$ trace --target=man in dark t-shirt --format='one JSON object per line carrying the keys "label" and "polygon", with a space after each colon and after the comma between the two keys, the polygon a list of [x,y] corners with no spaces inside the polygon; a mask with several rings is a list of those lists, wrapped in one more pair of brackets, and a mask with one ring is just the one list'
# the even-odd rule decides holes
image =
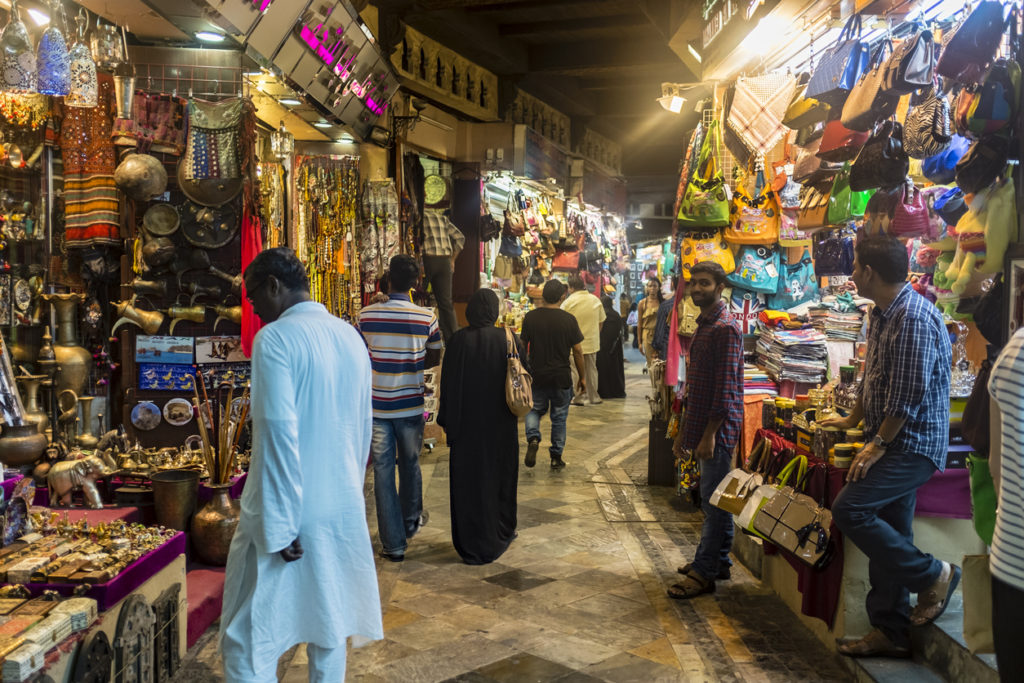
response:
{"label": "man in dark t-shirt", "polygon": [[541,437],[540,419],[550,408],[551,428],[551,445],[549,449],[552,469],[561,469],[566,465],[562,458],[566,435],[566,421],[571,401],[574,395],[569,361],[571,352],[580,379],[576,388],[578,393],[585,390],[584,358],[581,345],[584,337],[574,316],[560,309],[560,305],[566,294],[567,286],[556,280],[550,280],[544,285],[542,300],[538,308],[527,313],[522,322],[521,338],[528,350],[533,379],[533,408],[525,417],[528,446],[524,462],[527,467],[534,467]]}

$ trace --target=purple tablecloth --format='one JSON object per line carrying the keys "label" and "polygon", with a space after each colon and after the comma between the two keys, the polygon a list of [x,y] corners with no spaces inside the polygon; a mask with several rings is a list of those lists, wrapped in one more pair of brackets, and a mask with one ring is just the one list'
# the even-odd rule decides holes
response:
{"label": "purple tablecloth", "polygon": [[[162,545],[151,551],[126,567],[118,576],[106,583],[93,585],[88,589],[86,596],[97,600],[100,611],[107,610],[154,576],[180,555],[186,552],[186,538],[184,532],[178,532]],[[26,585],[33,598],[48,590],[53,590],[65,596],[71,596],[79,584],[64,584],[31,583]]]}
{"label": "purple tablecloth", "polygon": [[[197,497],[197,508],[212,499],[213,493],[213,489],[204,482],[200,482]],[[247,476],[246,472],[237,477],[233,478],[230,493],[231,498],[236,499],[240,497],[244,487]]]}
{"label": "purple tablecloth", "polygon": [[923,485],[918,489],[916,502],[915,515],[919,516],[961,519],[972,519],[969,472],[967,469],[948,469],[943,472],[937,472]]}
{"label": "purple tablecloth", "polygon": [[11,499],[15,487],[24,477],[24,475],[17,475],[9,479],[3,480],[0,486],[2,486],[3,494],[3,500],[7,501]]}

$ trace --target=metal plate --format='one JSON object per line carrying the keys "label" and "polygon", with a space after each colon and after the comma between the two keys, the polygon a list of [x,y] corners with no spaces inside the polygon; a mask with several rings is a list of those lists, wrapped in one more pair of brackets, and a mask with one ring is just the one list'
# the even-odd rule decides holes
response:
{"label": "metal plate", "polygon": [[213,249],[225,246],[232,240],[237,232],[239,224],[238,215],[233,205],[217,207],[199,205],[191,202],[186,202],[179,211],[182,218],[182,225],[181,230],[187,240],[195,246],[207,249]]}
{"label": "metal plate", "polygon": [[164,236],[172,234],[177,231],[180,223],[180,217],[177,209],[172,205],[168,203],[157,203],[150,206],[145,213],[143,217],[143,226],[149,234],[159,236]]}
{"label": "metal plate", "polygon": [[190,200],[200,205],[214,207],[223,205],[240,195],[243,185],[243,179],[219,179],[187,180],[184,175],[185,167],[184,161],[179,161],[177,168],[176,178],[180,189]]}

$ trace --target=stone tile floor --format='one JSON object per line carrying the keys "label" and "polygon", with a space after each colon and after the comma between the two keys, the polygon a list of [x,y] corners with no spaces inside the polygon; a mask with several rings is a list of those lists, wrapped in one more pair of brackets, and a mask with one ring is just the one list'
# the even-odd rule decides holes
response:
{"label": "stone tile floor", "polygon": [[[693,557],[702,518],[668,488],[646,486],[649,379],[642,372],[641,356],[630,347],[627,354],[627,399],[571,408],[564,471],[550,471],[543,459],[534,469],[519,468],[519,537],[497,562],[484,566],[463,565],[451,545],[447,448],[439,447],[422,455],[424,498],[431,520],[410,544],[404,563],[377,562],[386,639],[349,652],[348,680],[409,682],[462,681],[469,683],[556,681],[560,683],[686,681],[843,681],[851,679],[834,653],[823,646],[778,597],[736,564],[731,582],[719,583],[717,593],[688,601],[670,600],[664,590],[676,579],[675,568]],[[175,680],[199,683],[223,680],[216,650],[216,624],[190,652]],[[279,663],[279,678],[286,683],[307,681],[306,654],[301,646],[287,653]],[[368,517],[375,532],[372,489],[368,482]]]}

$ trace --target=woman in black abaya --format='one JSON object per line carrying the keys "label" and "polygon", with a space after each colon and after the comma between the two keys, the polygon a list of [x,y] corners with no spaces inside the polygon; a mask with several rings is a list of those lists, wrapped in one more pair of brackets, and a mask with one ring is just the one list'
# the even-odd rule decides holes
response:
{"label": "woman in black abaya", "polygon": [[[494,326],[499,310],[499,300],[490,289],[480,289],[472,297],[466,310],[469,327],[460,329],[449,339],[442,366],[438,423],[445,429],[450,450],[450,501],[453,544],[466,564],[487,564],[499,558],[516,535],[517,489],[519,444],[518,419],[508,408],[505,398],[507,351],[505,330]],[[526,353],[519,338],[514,336],[522,362],[526,365]]]}
{"label": "woman in black abaya", "polygon": [[623,334],[622,317],[614,310],[613,301],[609,296],[602,296],[601,300],[604,306],[606,317],[600,332],[600,347],[596,357],[596,362],[598,373],[598,393],[602,399],[626,398],[625,389],[623,347]]}

